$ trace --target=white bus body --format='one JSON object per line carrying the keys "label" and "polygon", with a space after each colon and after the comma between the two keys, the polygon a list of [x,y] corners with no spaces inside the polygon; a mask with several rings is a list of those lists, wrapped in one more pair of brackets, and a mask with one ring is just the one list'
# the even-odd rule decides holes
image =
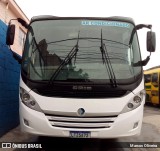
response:
{"label": "white bus body", "polygon": [[[80,137],[103,138],[114,138],[127,136],[138,135],[140,134],[141,130],[143,115],[143,111],[145,99],[143,93],[140,94],[144,88],[144,81],[142,81],[140,85],[131,93],[125,96],[120,98],[102,99],[79,99],[46,97],[39,95],[32,91],[25,85],[21,79],[20,86],[24,88],[29,94],[35,98],[40,107],[43,112],[39,112],[31,109],[26,106],[22,101],[20,97],[20,119],[21,127],[22,131],[38,135],[50,136],[65,137],[70,137],[70,132],[74,131],[76,132],[80,132],[80,134],[75,134],[73,137]],[[136,95],[141,96],[142,100],[141,105],[135,109],[131,111],[127,111],[127,106],[128,102],[133,102],[133,99]],[[84,108],[86,113],[84,117],[79,117],[78,112],[78,108]],[[89,132],[89,134],[82,136],[84,132]],[[76,135],[80,135],[81,136],[76,136]]]}
{"label": "white bus body", "polygon": [[[124,18],[115,18],[117,17],[103,19],[101,18],[67,18],[51,17],[33,18],[30,24],[33,30],[28,31],[22,61],[22,69],[20,81],[20,95],[19,99],[20,111],[20,123],[22,131],[37,135],[61,137],[86,138],[114,138],[128,136],[139,135],[141,131],[143,115],[143,110],[145,101],[144,84],[143,71],[141,66],[133,67],[131,63],[135,63],[141,59],[137,35],[137,32],[133,39],[133,45],[129,46],[129,40],[132,30],[135,26],[132,19]],[[64,63],[64,61],[72,48],[78,51],[75,54]],[[104,51],[109,54],[105,59],[104,55]],[[105,62],[110,57],[110,62]],[[48,58],[42,57],[43,55],[48,56]],[[58,72],[55,76],[53,71]],[[47,25],[53,22],[52,25]],[[61,70],[57,71],[58,67]],[[48,52],[44,54],[47,49]]]}

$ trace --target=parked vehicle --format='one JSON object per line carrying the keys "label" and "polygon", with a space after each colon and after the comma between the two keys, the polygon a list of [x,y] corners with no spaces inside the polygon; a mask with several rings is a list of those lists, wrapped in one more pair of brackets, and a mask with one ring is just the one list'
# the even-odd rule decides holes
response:
{"label": "parked vehicle", "polygon": [[145,81],[146,97],[146,103],[150,103],[156,105],[160,105],[160,84],[159,86],[160,80],[159,81],[160,77],[160,67],[158,66],[156,67],[154,67],[149,69],[145,71],[144,72]]}
{"label": "parked vehicle", "polygon": [[[26,132],[39,135],[63,137],[84,138],[113,138],[136,135],[140,134],[142,123],[144,103],[145,103],[144,80],[142,66],[146,65],[149,60],[150,56],[143,60],[141,58],[137,30],[144,28],[151,29],[151,25],[140,24],[136,26],[132,18],[118,17],[99,18],[89,17],[65,17],[43,16],[33,17],[29,25],[19,18],[17,20],[28,29],[22,59],[16,58],[21,64],[20,91],[19,105],[21,129]],[[155,51],[155,33],[151,31],[147,31],[147,49],[150,53]],[[10,23],[7,36],[7,45],[13,44],[14,38],[14,31],[15,27]]]}

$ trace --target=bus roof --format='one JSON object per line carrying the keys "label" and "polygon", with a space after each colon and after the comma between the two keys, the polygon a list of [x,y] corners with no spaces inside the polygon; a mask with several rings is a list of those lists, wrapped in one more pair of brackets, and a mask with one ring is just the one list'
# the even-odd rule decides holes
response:
{"label": "bus roof", "polygon": [[128,22],[135,25],[135,23],[133,19],[128,17],[117,16],[107,17],[62,17],[47,15],[39,15],[41,16],[36,16],[32,17],[31,22],[43,20],[51,20],[56,19],[54,20],[63,19],[69,19],[67,20],[72,19],[86,19],[90,20],[88,19],[94,20],[92,19],[97,20],[113,20],[117,21]]}
{"label": "bus roof", "polygon": [[152,68],[144,71],[144,74],[149,74],[153,73],[160,72],[160,67],[155,67],[157,68]]}

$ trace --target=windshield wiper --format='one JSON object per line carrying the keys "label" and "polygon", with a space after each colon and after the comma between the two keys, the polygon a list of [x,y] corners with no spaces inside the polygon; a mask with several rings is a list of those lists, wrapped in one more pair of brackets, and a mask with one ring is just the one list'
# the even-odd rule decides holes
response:
{"label": "windshield wiper", "polygon": [[112,84],[113,87],[117,87],[117,84],[116,79],[112,66],[108,53],[106,46],[103,42],[102,29],[101,30],[101,45],[100,50],[102,54],[102,59],[103,63],[105,63],[106,68],[109,75],[109,79],[111,84]]}
{"label": "windshield wiper", "polygon": [[79,40],[79,36],[80,30],[78,33],[77,43],[75,47],[76,47],[75,50],[75,58],[74,63],[75,65],[77,54],[77,53],[79,49],[79,44],[78,46]]}
{"label": "windshield wiper", "polygon": [[49,81],[49,84],[53,84],[52,83],[58,75],[62,68],[70,62],[75,55],[75,57],[74,64],[76,60],[76,56],[79,49],[79,44],[78,46],[79,40],[79,35],[80,31],[79,30],[78,35],[77,42],[75,46],[73,46],[73,47],[66,57],[65,58],[61,63],[59,66],[56,70],[51,77]]}

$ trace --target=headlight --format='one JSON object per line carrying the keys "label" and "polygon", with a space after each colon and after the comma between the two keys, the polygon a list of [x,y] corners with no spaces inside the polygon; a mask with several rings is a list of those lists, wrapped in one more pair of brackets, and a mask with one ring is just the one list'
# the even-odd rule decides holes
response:
{"label": "headlight", "polygon": [[135,96],[133,99],[134,102],[137,103],[141,103],[141,98],[139,96]]}
{"label": "headlight", "polygon": [[41,108],[40,107],[36,101],[27,91],[20,87],[20,96],[23,103],[28,107],[32,109],[37,111],[42,112]]}
{"label": "headlight", "polygon": [[140,94],[142,97],[144,95],[145,97],[146,93],[146,90],[142,90],[141,89]]}
{"label": "headlight", "polygon": [[24,93],[23,95],[22,93],[22,99],[25,103],[26,102],[30,99],[30,95],[28,93]]}
{"label": "headlight", "polygon": [[130,101],[126,104],[121,113],[125,113],[133,110],[140,106],[142,102],[143,96],[139,95],[137,95],[135,96],[129,100]]}
{"label": "headlight", "polygon": [[132,109],[134,107],[133,103],[128,103],[127,106],[128,104],[128,108]]}

